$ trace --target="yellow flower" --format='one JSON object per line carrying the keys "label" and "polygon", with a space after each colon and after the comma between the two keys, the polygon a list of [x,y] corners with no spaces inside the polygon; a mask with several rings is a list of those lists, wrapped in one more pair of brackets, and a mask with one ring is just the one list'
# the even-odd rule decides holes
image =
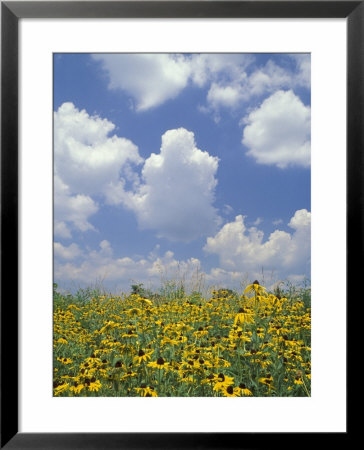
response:
{"label": "yellow flower", "polygon": [[215,383],[213,389],[215,391],[217,391],[222,390],[230,385],[233,385],[234,383],[234,378],[232,377],[225,376],[224,374],[220,373],[219,375],[215,376],[214,383]]}
{"label": "yellow flower", "polygon": [[133,307],[135,308],[132,308],[126,312],[129,316],[137,316],[141,314],[141,310],[139,308]]}
{"label": "yellow flower", "polygon": [[150,306],[154,305],[153,304],[149,299],[144,298],[140,298],[140,302],[143,304]]}
{"label": "yellow flower", "polygon": [[154,387],[153,386],[149,386],[149,388],[146,384],[142,383],[140,387],[136,388],[134,388],[137,392],[139,394],[143,397],[158,397],[157,393],[154,391]]}
{"label": "yellow flower", "polygon": [[101,382],[98,380],[97,380],[93,382],[91,381],[88,387],[89,391],[98,391],[102,386]]}
{"label": "yellow flower", "polygon": [[148,364],[148,368],[149,367],[160,369],[167,369],[169,364],[161,357],[157,359],[157,361],[152,362]]}
{"label": "yellow flower", "polygon": [[234,323],[235,326],[241,324],[245,323],[249,324],[254,323],[254,318],[252,313],[248,313],[244,308],[240,308],[235,318]]}
{"label": "yellow flower", "polygon": [[140,364],[141,362],[145,361],[145,362],[151,359],[151,356],[153,352],[153,350],[147,351],[140,349],[137,356],[134,357],[133,362],[136,363]]}
{"label": "yellow flower", "polygon": [[63,344],[68,344],[68,341],[64,338],[60,338],[56,341],[54,342],[58,343]]}
{"label": "yellow flower", "polygon": [[272,387],[273,378],[270,374],[265,377],[259,378],[259,382],[266,385],[271,389]]}
{"label": "yellow flower", "polygon": [[221,390],[221,391],[225,397],[235,397],[240,396],[241,391],[238,387],[234,387],[231,385],[229,385]]}
{"label": "yellow flower", "polygon": [[128,332],[123,334],[122,337],[125,338],[133,338],[138,337],[138,336],[135,331],[135,330],[130,329],[129,331],[128,329]]}
{"label": "yellow flower", "polygon": [[266,288],[265,288],[262,286],[260,286],[258,281],[256,279],[252,284],[248,285],[247,286],[243,293],[243,294],[250,293],[261,295],[265,295],[266,293]]}
{"label": "yellow flower", "polygon": [[251,396],[253,395],[251,391],[247,388],[245,384],[241,383],[238,388],[240,389],[240,395],[245,396]]}
{"label": "yellow flower", "polygon": [[56,396],[63,392],[67,391],[69,387],[69,383],[64,383],[54,388],[54,395]]}
{"label": "yellow flower", "polygon": [[63,358],[57,357],[57,360],[61,362],[62,364],[67,365],[72,363],[72,360],[69,358]]}
{"label": "yellow flower", "polygon": [[79,394],[84,388],[85,386],[83,384],[79,384],[75,383],[75,385],[70,387],[69,390],[75,393],[75,394]]}

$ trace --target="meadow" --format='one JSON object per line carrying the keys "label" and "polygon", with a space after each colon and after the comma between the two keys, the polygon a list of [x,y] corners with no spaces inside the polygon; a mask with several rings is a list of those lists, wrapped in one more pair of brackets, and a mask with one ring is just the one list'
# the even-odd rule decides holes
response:
{"label": "meadow", "polygon": [[83,396],[204,397],[208,396],[223,397],[295,397],[310,396],[311,376],[311,309],[309,288],[269,291],[256,280],[238,292],[227,289],[218,289],[205,296],[198,292],[187,295],[182,289],[170,295],[153,294],[144,290],[141,285],[134,285],[131,293],[117,296],[98,292],[68,295],[58,293],[56,284],[54,291],[53,351],[54,359],[53,396]]}

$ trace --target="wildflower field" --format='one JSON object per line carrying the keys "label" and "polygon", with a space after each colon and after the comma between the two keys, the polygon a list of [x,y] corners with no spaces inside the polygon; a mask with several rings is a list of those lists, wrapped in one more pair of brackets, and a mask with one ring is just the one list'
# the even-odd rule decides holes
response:
{"label": "wildflower field", "polygon": [[76,296],[54,293],[54,373],[53,388],[54,396],[167,396],[171,397],[192,396],[236,397],[241,396],[310,396],[311,365],[310,361],[311,321],[309,290],[302,290],[301,294],[270,293],[256,281],[246,287],[242,294],[227,290],[213,291],[207,299],[199,295],[183,295],[172,298],[142,295],[138,293],[123,296],[97,295],[85,300]]}

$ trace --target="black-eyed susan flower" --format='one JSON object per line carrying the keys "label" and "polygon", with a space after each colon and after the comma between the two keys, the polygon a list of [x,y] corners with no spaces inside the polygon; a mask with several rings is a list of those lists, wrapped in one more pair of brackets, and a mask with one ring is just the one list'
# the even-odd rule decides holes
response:
{"label": "black-eyed susan flower", "polygon": [[273,379],[273,377],[269,374],[265,377],[260,377],[258,381],[263,384],[269,387],[270,388],[272,387]]}
{"label": "black-eyed susan flower", "polygon": [[251,391],[248,389],[244,383],[240,383],[242,384],[239,384],[238,388],[240,389],[240,395],[245,396],[251,396],[253,395]]}
{"label": "black-eyed susan flower", "polygon": [[234,378],[232,377],[227,376],[222,373],[221,373],[214,377],[214,385],[213,390],[215,391],[219,391],[229,386],[234,384]]}
{"label": "black-eyed susan flower", "polygon": [[256,279],[252,284],[246,286],[246,288],[243,293],[244,294],[251,293],[261,295],[265,295],[267,291],[266,290],[263,286],[262,287]]}
{"label": "black-eyed susan flower", "polygon": [[92,392],[97,392],[102,386],[102,385],[100,381],[95,379],[96,378],[92,378],[90,381],[90,383],[88,385],[88,390]]}
{"label": "black-eyed susan flower", "polygon": [[139,336],[136,333],[136,331],[132,329],[129,329],[129,330],[121,336],[124,338],[128,338],[129,339],[136,338]]}
{"label": "black-eyed susan flower", "polygon": [[85,387],[83,384],[78,384],[80,383],[75,382],[74,385],[73,385],[68,389],[75,394],[79,394]]}
{"label": "black-eyed susan flower", "polygon": [[128,316],[132,317],[136,317],[140,315],[141,314],[141,310],[139,308],[135,307],[132,308],[126,312]]}
{"label": "black-eyed susan flower", "polygon": [[228,386],[221,389],[222,394],[226,397],[236,397],[240,396],[240,390],[238,387],[234,387],[231,385]]}
{"label": "black-eyed susan flower", "polygon": [[57,357],[57,361],[61,362],[62,364],[67,365],[72,363],[72,360],[69,358],[65,358],[65,357],[63,358]]}
{"label": "black-eyed susan flower", "polygon": [[240,324],[245,324],[243,323],[249,324],[254,323],[254,317],[252,313],[250,312],[249,312],[243,308],[240,308],[237,315],[235,317],[234,321],[234,325],[236,326]]}
{"label": "black-eyed susan flower", "polygon": [[143,383],[139,386],[141,387],[134,388],[139,395],[143,397],[156,397],[158,396],[156,392],[155,391],[153,386],[148,386],[144,383]]}
{"label": "black-eyed susan flower", "polygon": [[152,301],[148,300],[150,299],[144,298],[140,298],[139,300],[142,305],[152,306],[153,305]]}
{"label": "black-eyed susan flower", "polygon": [[148,350],[150,351],[140,349],[138,352],[138,355],[133,358],[133,362],[139,364],[143,363],[141,362],[146,362],[151,359],[151,355],[153,354],[153,350]]}
{"label": "black-eyed susan flower", "polygon": [[57,385],[54,389],[54,395],[57,396],[66,391],[69,389],[69,383],[62,383],[64,384]]}
{"label": "black-eyed susan flower", "polygon": [[167,362],[161,357],[159,357],[156,361],[148,363],[148,367],[150,367],[158,369],[168,369],[168,362]]}

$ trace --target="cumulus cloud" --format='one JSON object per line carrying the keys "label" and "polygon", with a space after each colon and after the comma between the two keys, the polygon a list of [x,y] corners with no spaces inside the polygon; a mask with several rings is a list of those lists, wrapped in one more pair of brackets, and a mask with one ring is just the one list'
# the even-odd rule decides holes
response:
{"label": "cumulus cloud", "polygon": [[[151,229],[156,231],[158,235],[172,240],[189,241],[215,231],[220,222],[217,210],[213,207],[218,159],[197,148],[193,133],[182,128],[167,131],[162,137],[162,145],[159,154],[152,153],[145,161],[139,156],[138,149],[131,141],[114,135],[109,137],[110,132],[115,128],[114,124],[97,116],[91,116],[84,110],[80,111],[71,103],[64,103],[54,114],[55,179],[54,186],[55,216],[55,236],[66,238],[71,238],[71,226],[83,231],[95,229],[89,219],[98,211],[100,202],[105,202],[111,205],[123,205],[134,212],[141,229]],[[144,162],[140,175],[135,169]]]}
{"label": "cumulus cloud", "polygon": [[262,67],[255,70],[249,77],[247,81],[247,87],[252,95],[259,95],[271,92],[275,90],[290,86],[290,87],[296,84],[295,79],[292,72],[278,65],[270,59],[269,61]]}
{"label": "cumulus cloud", "polygon": [[225,224],[215,236],[208,238],[204,249],[207,253],[219,255],[221,269],[228,271],[242,272],[258,270],[262,267],[267,270],[274,270],[280,273],[307,273],[310,259],[310,235],[311,213],[304,209],[296,211],[288,224],[294,231],[290,233],[276,229],[264,242],[264,233],[255,227],[247,228],[242,215],[236,216],[235,221]]}
{"label": "cumulus cloud", "polygon": [[271,165],[275,165],[282,168],[292,165],[307,167],[310,165],[310,149],[311,151],[310,139],[311,115],[309,106],[305,106],[292,90],[286,91],[279,90],[264,101],[260,107],[252,111],[244,120],[246,125],[243,132],[243,143],[248,149],[247,154],[255,158],[257,163]]}
{"label": "cumulus cloud", "polygon": [[120,172],[124,170],[127,175],[130,164],[140,164],[143,160],[139,155],[137,146],[127,139],[113,135],[109,137],[110,133],[115,129],[115,125],[109,121],[98,116],[91,116],[84,110],[79,110],[71,103],[63,103],[54,114],[54,136],[55,170],[65,184],[74,192],[90,195],[102,192],[110,182],[117,182],[120,177]]}
{"label": "cumulus cloud", "polygon": [[[278,89],[288,89],[300,86],[310,88],[310,54],[295,54],[289,55],[294,62],[293,66],[281,66],[270,59],[264,66],[254,66],[255,56],[247,54],[226,54],[103,54],[91,55],[94,60],[100,62],[108,77],[110,89],[120,89],[127,93],[133,100],[136,111],[144,111],[158,106],[171,99],[175,98],[189,85],[208,88],[206,106],[200,105],[199,110],[206,112],[214,112],[214,117],[218,119],[217,111],[221,108],[236,108],[252,97],[269,94]],[[253,70],[248,69],[253,66]]]}
{"label": "cumulus cloud", "polygon": [[215,80],[220,77],[226,80],[235,80],[245,75],[245,70],[254,60],[254,56],[247,54],[194,54],[187,59],[188,62],[191,68],[191,76],[193,83],[200,87],[205,85],[212,80]]}
{"label": "cumulus cloud", "polygon": [[297,72],[296,79],[296,84],[303,87],[310,88],[311,82],[311,54],[297,54],[292,56],[296,63]]}
{"label": "cumulus cloud", "polygon": [[[234,82],[246,76],[244,70],[254,59],[251,55],[241,54],[120,54],[98,54],[92,56],[94,60],[101,62],[103,68],[109,77],[109,89],[120,89],[128,93],[134,99],[136,111],[144,111],[160,105],[169,100],[177,97],[183,89],[192,84],[199,87],[203,87],[212,82],[224,80]],[[213,85],[209,101],[215,102],[224,101],[229,105],[235,102],[232,87],[227,87],[224,93],[219,85]]]}
{"label": "cumulus cloud", "polygon": [[65,223],[71,223],[76,228],[81,231],[94,230],[93,225],[88,221],[89,217],[96,213],[98,210],[98,205],[90,196],[79,194],[72,195],[70,188],[65,184],[62,181],[58,175],[54,175],[54,223],[55,221],[54,231],[56,236],[68,238],[71,237],[71,232],[69,226]]}
{"label": "cumulus cloud", "polygon": [[82,254],[82,253],[79,247],[76,243],[73,243],[68,246],[64,246],[60,243],[58,242],[54,242],[54,254],[56,258],[58,257],[65,260],[72,260],[76,258]]}
{"label": "cumulus cloud", "polygon": [[71,231],[70,230],[66,223],[63,221],[54,221],[54,236],[66,239],[68,239],[72,237]]}
{"label": "cumulus cloud", "polygon": [[289,55],[294,62],[294,67],[281,66],[272,60],[268,60],[264,66],[257,67],[248,73],[242,65],[235,65],[235,71],[230,71],[230,76],[226,77],[213,77],[207,96],[207,106],[202,110],[216,112],[222,108],[228,108],[235,109],[253,98],[258,98],[264,95],[271,94],[280,89],[292,89],[298,87],[310,88],[310,78],[311,66],[309,54]]}
{"label": "cumulus cloud", "polygon": [[220,83],[216,83],[212,83],[208,92],[207,98],[207,102],[210,108],[214,110],[217,110],[222,107],[236,108],[240,103],[244,99],[247,97],[243,87],[235,83],[234,84],[224,85]]}
{"label": "cumulus cloud", "polygon": [[109,134],[115,129],[115,125],[109,121],[98,116],[91,116],[84,110],[78,110],[70,101],[62,104],[54,114],[54,185],[55,235],[69,238],[71,234],[69,223],[81,231],[86,231],[94,228],[89,221],[90,217],[98,211],[99,207],[93,196],[102,194],[112,204],[114,195],[113,186],[123,185],[127,180],[137,184],[137,180],[131,166],[139,164],[143,161],[138,152],[138,148],[129,140]]}
{"label": "cumulus cloud", "polygon": [[72,245],[66,248],[59,244],[55,245],[55,253],[56,259],[54,272],[56,281],[62,283],[67,282],[84,283],[88,285],[96,280],[101,281],[107,285],[116,285],[125,290],[130,287],[131,282],[136,281],[139,283],[153,284],[159,288],[161,279],[182,279],[193,280],[193,274],[200,269],[200,261],[195,258],[190,258],[186,260],[177,260],[173,252],[169,251],[160,256],[152,252],[148,257],[133,258],[128,256],[120,257],[115,256],[110,243],[106,240],[101,241],[97,250],[91,250],[82,253],[82,258],[80,262],[64,261],[62,259],[72,260],[71,256],[80,250]]}
{"label": "cumulus cloud", "polygon": [[124,90],[134,98],[136,103],[136,110],[142,111],[160,105],[169,99],[174,98],[186,87],[192,69],[183,55],[165,54],[99,54],[93,56],[94,60],[101,61],[103,68],[107,71],[109,78],[109,89],[120,89]]}
{"label": "cumulus cloud", "polygon": [[177,241],[189,241],[209,233],[219,225],[220,221],[217,211],[213,206],[214,198],[214,192],[217,182],[215,175],[218,167],[218,158],[210,155],[207,151],[203,151],[197,148],[193,133],[182,128],[167,131],[162,137],[162,143],[159,154],[152,153],[146,161],[142,170],[142,182],[136,192],[123,197],[124,204],[134,211],[137,217],[139,225],[142,229],[152,229],[157,230],[158,236]]}

